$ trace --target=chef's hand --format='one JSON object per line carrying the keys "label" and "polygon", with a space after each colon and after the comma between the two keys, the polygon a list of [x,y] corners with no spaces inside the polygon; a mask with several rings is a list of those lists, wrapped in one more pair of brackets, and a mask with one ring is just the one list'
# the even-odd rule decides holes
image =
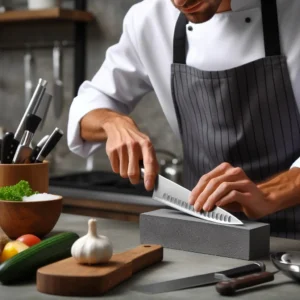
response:
{"label": "chef's hand", "polygon": [[189,201],[196,211],[204,210],[205,211],[211,211],[215,206],[219,206],[231,211],[243,211],[247,217],[257,219],[272,213],[276,210],[275,203],[268,198],[265,193],[262,192],[255,183],[250,180],[242,169],[238,167],[233,167],[228,163],[222,163],[210,172],[201,177],[198,183],[191,193]]}
{"label": "chef's hand", "polygon": [[129,178],[131,183],[135,184],[139,183],[140,177],[140,170],[139,163],[142,159],[144,167],[144,178],[145,188],[149,191],[154,188],[155,179],[159,171],[159,165],[157,161],[155,151],[149,137],[142,133],[138,128],[134,121],[130,117],[119,115],[119,116],[103,124],[103,128],[107,134],[106,151],[110,161],[112,169],[115,173],[119,173],[124,178]]}

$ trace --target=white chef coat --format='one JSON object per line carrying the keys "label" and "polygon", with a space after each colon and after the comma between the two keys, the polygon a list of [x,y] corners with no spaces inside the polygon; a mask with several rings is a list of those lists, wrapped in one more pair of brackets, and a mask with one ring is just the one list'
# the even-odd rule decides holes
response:
{"label": "white chef coat", "polygon": [[[107,50],[106,57],[100,69],[90,81],[85,81],[81,86],[70,108],[68,128],[68,144],[71,151],[83,157],[87,157],[100,147],[101,143],[83,141],[80,136],[79,123],[83,116],[92,110],[100,108],[107,108],[126,114],[130,113],[141,98],[147,93],[154,90],[169,123],[175,134],[180,137],[179,130],[171,93],[171,68],[173,52],[173,38],[175,25],[179,15],[179,10],[174,7],[170,0],[145,0],[134,5],[125,16],[122,35],[118,43]],[[187,23],[187,38],[188,42],[187,65],[203,70],[210,71],[223,70],[237,67],[255,60],[265,57],[260,0],[231,0],[232,11],[216,14],[208,22],[197,24]],[[300,25],[300,0],[277,0],[279,25],[282,53],[287,56],[287,61],[292,85],[298,107],[300,108]],[[300,158],[295,165],[300,167]],[[246,22],[245,18],[250,18],[251,22]],[[188,26],[192,26],[193,30],[188,30]]]}

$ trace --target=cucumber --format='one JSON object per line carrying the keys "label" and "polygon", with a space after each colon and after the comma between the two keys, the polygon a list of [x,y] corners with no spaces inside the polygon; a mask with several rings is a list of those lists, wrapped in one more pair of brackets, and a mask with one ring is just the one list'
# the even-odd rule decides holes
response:
{"label": "cucumber", "polygon": [[70,232],[64,232],[51,237],[47,238],[25,250],[17,254],[11,258],[7,260],[0,265],[0,281],[4,284],[12,284],[20,281],[29,279],[35,275],[38,268],[71,256],[71,248],[73,244],[79,237],[76,233]]}

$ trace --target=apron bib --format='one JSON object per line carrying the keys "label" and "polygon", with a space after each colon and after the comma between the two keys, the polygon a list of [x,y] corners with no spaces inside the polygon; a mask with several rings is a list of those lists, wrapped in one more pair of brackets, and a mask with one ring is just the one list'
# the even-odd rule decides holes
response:
{"label": "apron bib", "polygon": [[[188,21],[184,15],[180,14],[176,25],[174,37],[173,62],[171,69],[172,76],[171,80],[173,99],[178,121],[183,145],[184,163],[184,186],[190,190],[194,188],[202,175],[210,171],[223,162],[227,162],[236,167],[241,167],[253,182],[259,182],[275,174],[288,169],[291,165],[300,155],[300,118],[291,84],[286,57],[281,55],[277,13],[276,0],[268,1],[261,0],[262,10],[264,37],[266,57],[229,70],[219,71],[204,71],[186,65],[186,25]],[[300,238],[300,210],[297,206],[266,217],[260,220],[271,224],[271,234],[276,236],[294,238]],[[242,214],[237,215],[242,218]]]}

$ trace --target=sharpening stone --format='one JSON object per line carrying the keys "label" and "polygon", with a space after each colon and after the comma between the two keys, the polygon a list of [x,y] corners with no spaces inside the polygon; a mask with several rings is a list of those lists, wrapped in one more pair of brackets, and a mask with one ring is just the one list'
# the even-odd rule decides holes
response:
{"label": "sharpening stone", "polygon": [[270,248],[270,228],[269,224],[247,220],[243,220],[244,225],[224,225],[211,222],[193,217],[176,210],[170,209],[161,209],[145,213],[140,215],[140,240],[142,244],[159,244],[166,248],[213,255],[238,259],[247,260],[253,260],[268,256]]}

